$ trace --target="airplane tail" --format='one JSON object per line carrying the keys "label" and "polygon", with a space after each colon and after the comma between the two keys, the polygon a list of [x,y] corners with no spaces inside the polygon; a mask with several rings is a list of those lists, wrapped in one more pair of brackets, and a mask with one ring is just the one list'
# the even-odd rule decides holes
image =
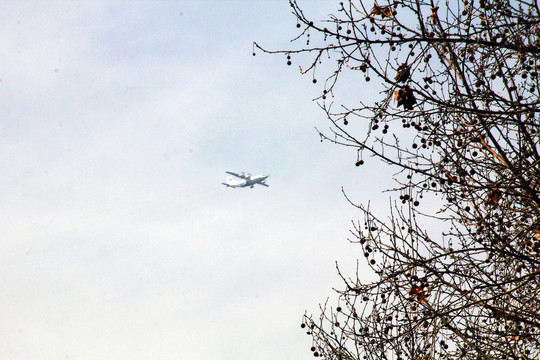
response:
{"label": "airplane tail", "polygon": [[226,181],[227,182],[223,182],[221,183],[227,187],[234,187],[232,188],[236,187],[233,185],[235,185],[233,181],[232,177],[228,177]]}

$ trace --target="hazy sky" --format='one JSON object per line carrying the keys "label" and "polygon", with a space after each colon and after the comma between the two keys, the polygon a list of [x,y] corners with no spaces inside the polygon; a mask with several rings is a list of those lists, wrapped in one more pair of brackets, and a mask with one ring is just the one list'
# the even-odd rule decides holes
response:
{"label": "hazy sky", "polygon": [[[361,216],[341,195],[342,185],[356,201],[388,203],[388,196],[381,193],[381,173],[372,166],[354,167],[355,153],[320,141],[313,127],[328,128],[327,119],[312,99],[323,89],[298,72],[297,63],[288,68],[285,56],[252,55],[252,40],[275,49],[287,48],[298,32],[287,1],[3,1],[0,5],[0,218],[0,359],[34,359],[197,359],[312,359],[310,338],[299,328],[304,311],[314,312],[340,282],[335,270],[336,259],[350,273],[362,251],[347,242],[351,221]],[[269,188],[232,189],[222,186],[226,170],[270,173]],[[319,19],[336,10],[336,1],[306,1],[306,11]],[[375,94],[372,88],[348,95],[365,101]]]}

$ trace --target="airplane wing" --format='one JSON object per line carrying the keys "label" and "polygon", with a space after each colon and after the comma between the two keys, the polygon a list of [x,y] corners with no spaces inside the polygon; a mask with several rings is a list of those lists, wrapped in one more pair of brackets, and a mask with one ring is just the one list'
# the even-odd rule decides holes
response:
{"label": "airplane wing", "polygon": [[266,187],[268,187],[270,186],[265,183],[261,182],[260,182],[256,184],[258,184]]}
{"label": "airplane wing", "polygon": [[246,179],[250,177],[248,176],[247,176],[243,173],[240,174],[228,171],[226,171],[226,173],[237,177],[242,179]]}

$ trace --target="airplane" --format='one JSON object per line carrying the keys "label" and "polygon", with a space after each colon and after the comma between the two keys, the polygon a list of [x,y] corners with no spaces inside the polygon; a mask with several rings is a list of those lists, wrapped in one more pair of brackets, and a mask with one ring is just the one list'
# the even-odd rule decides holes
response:
{"label": "airplane", "polygon": [[234,179],[230,175],[227,179],[227,183],[221,183],[227,187],[231,187],[235,188],[240,187],[248,187],[253,188],[257,184],[268,187],[269,185],[266,184],[266,180],[268,177],[268,175],[262,175],[252,176],[244,172],[240,173],[236,173],[228,171],[226,173],[234,176],[240,179]]}

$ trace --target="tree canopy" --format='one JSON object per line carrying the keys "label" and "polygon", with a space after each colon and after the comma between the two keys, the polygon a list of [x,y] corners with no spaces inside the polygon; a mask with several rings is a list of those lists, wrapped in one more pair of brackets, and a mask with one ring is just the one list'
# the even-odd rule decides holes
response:
{"label": "tree canopy", "polygon": [[[351,230],[377,280],[367,282],[357,274],[350,276],[340,273],[344,284],[336,304],[323,304],[319,315],[306,314],[302,326],[313,339],[312,355],[330,359],[534,359],[540,358],[540,140],[540,7],[537,1],[501,0],[475,0],[443,1],[421,0],[381,1],[351,0],[338,3],[334,13],[323,20],[309,18],[298,1],[290,1],[298,32],[291,49],[269,50],[254,43],[255,51],[286,55],[289,66],[297,58],[310,60],[300,65],[301,74],[313,74],[318,67],[330,68],[318,101],[331,124],[330,133],[320,132],[321,138],[353,149],[359,169],[367,157],[373,157],[396,169],[396,197],[389,216],[374,214],[366,204],[354,204],[363,212],[363,219]],[[365,103],[360,93],[356,104],[341,104],[337,109],[328,100],[343,76],[383,85],[377,102]],[[426,198],[439,204],[436,213],[422,209]],[[441,229],[425,228],[421,220],[427,217]]]}

